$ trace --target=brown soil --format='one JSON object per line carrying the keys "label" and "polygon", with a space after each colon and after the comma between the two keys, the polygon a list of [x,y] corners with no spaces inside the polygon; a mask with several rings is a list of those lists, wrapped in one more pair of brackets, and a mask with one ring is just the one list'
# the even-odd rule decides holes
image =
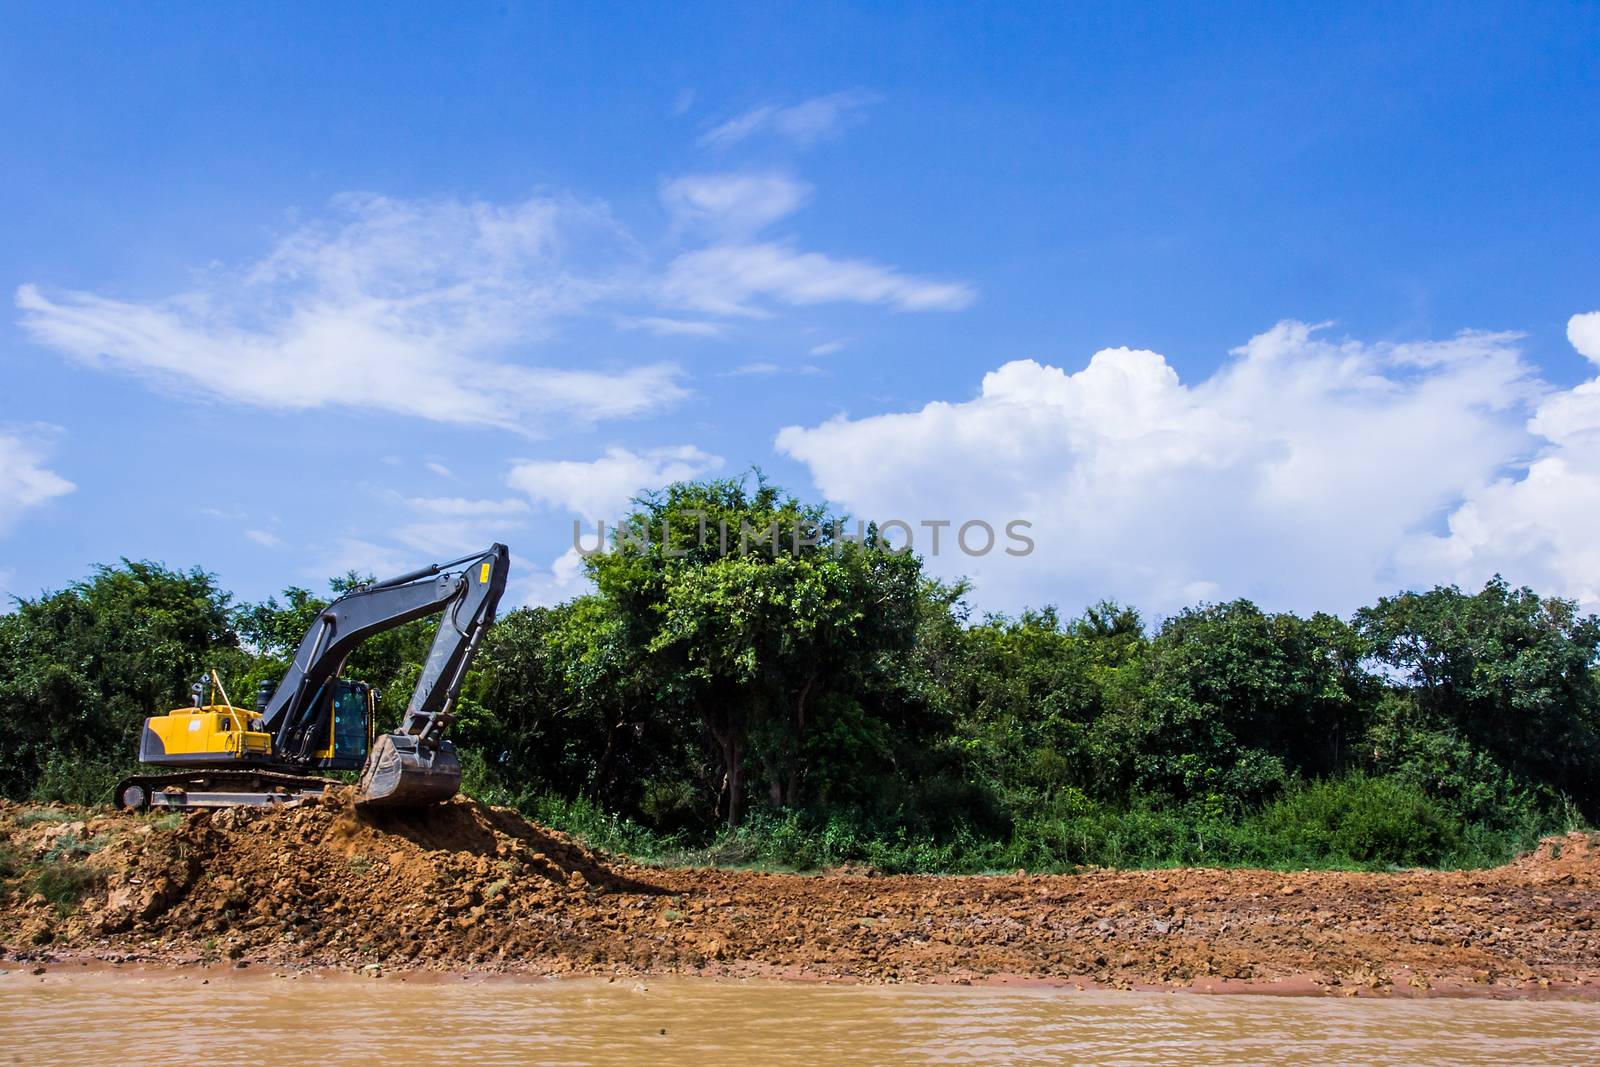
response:
{"label": "brown soil", "polygon": [[565,836],[464,798],[421,813],[358,814],[341,795],[292,810],[239,809],[173,819],[55,810],[48,819],[0,804],[0,842],[14,866],[66,855],[91,888],[66,916],[19,877],[0,902],[0,945],[14,960],[87,959],[181,963],[233,961],[273,967],[385,968],[599,974],[689,973],[871,981],[1053,981],[1116,987],[1267,988],[1344,993],[1600,994],[1600,837],[1571,834],[1506,867],[1487,871],[1378,874],[1233,870],[1090,871],[1060,876],[877,877],[868,872],[807,875],[642,867],[591,852]]}

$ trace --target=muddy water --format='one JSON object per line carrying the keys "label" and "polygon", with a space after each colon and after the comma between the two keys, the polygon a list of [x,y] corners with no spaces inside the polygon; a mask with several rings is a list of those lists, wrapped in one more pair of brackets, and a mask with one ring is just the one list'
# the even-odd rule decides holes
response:
{"label": "muddy water", "polygon": [[594,1064],[709,1065],[738,1059],[751,1063],[1170,1063],[1600,1063],[1600,1006],[1593,1003],[1432,999],[1423,1001],[1077,992],[1035,989],[944,987],[841,987],[701,981],[566,981],[230,976],[158,972],[138,974],[51,970],[42,978],[17,970],[0,975],[0,1063],[125,1065],[328,1064]]}

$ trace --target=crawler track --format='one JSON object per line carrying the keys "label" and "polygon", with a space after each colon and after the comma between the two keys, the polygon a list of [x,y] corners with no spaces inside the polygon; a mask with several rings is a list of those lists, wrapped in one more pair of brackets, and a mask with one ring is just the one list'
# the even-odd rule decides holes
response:
{"label": "crawler track", "polygon": [[[147,810],[151,807],[213,807],[296,802],[306,793],[318,794],[341,783],[334,780],[265,770],[191,770],[163,774],[130,776],[119,782],[114,793],[115,807],[125,810]],[[174,797],[173,789],[182,790],[183,801],[163,804],[162,797]]]}

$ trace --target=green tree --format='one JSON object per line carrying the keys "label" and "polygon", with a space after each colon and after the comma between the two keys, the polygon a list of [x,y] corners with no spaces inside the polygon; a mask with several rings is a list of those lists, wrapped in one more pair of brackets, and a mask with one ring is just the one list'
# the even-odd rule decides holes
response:
{"label": "green tree", "polygon": [[1573,601],[1539,597],[1529,588],[1513,588],[1496,575],[1478,594],[1468,594],[1453,586],[1383,598],[1375,605],[1357,612],[1355,622],[1371,656],[1396,678],[1399,703],[1392,702],[1368,753],[1377,770],[1401,768],[1453,790],[1471,789],[1472,782],[1456,780],[1492,772],[1472,753],[1481,753],[1522,783],[1558,791],[1571,797],[1592,818],[1600,808],[1600,688],[1595,672],[1600,620],[1579,614]]}
{"label": "green tree", "polygon": [[1361,731],[1375,691],[1373,679],[1360,667],[1361,645],[1348,625],[1320,613],[1308,620],[1289,614],[1265,614],[1249,601],[1187,609],[1167,620],[1150,644],[1139,689],[1107,719],[1091,747],[1113,793],[1131,789],[1151,790],[1180,798],[1207,798],[1215,804],[1248,807],[1271,795],[1294,774],[1324,775],[1340,768]]}
{"label": "green tree", "polygon": [[713,742],[723,775],[719,787],[727,822],[736,826],[746,805],[747,781],[754,770],[776,805],[797,806],[818,760],[831,757],[810,743],[827,716],[878,710],[851,698],[870,693],[890,669],[889,658],[910,648],[919,620],[920,560],[890,551],[870,529],[849,540],[843,518],[784,494],[758,476],[753,490],[734,480],[678,484],[639,499],[606,553],[589,556],[586,563],[600,593],[621,611],[628,639],[641,651],[659,706],[689,710]]}
{"label": "green tree", "polygon": [[177,571],[152,562],[124,560],[118,566],[101,566],[92,577],[57,593],[17,601],[16,612],[0,618],[0,788],[12,796],[28,791],[50,761],[86,761],[115,766],[134,761],[144,718],[189,703],[189,686],[211,666],[230,673],[245,662],[232,621],[230,595],[216,587],[215,577],[201,570]]}

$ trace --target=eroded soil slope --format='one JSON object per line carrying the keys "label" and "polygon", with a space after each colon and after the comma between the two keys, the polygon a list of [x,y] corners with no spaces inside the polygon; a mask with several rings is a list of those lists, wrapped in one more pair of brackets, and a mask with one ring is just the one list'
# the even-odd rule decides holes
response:
{"label": "eroded soil slope", "polygon": [[331,796],[302,808],[154,817],[0,807],[0,832],[10,874],[0,908],[0,943],[14,958],[85,957],[181,962],[230,960],[261,965],[509,970],[531,973],[701,973],[883,980],[980,980],[1009,976],[1127,986],[1293,982],[1337,992],[1456,990],[1600,992],[1600,843],[1582,834],[1548,841],[1533,855],[1493,871],[1347,874],[1212,870],[1092,871],[1063,876],[877,877],[861,874],[798,875],[642,867],[593,853],[563,835],[461,797],[426,813],[358,814],[345,797]]}

